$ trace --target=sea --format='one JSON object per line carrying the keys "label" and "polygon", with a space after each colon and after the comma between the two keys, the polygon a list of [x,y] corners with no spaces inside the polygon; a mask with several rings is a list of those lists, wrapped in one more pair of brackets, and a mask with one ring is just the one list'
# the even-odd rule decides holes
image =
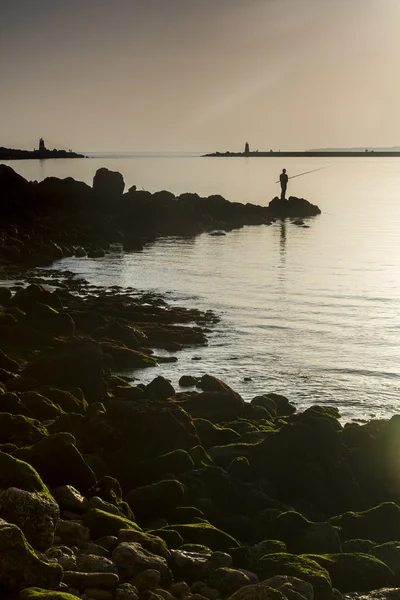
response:
{"label": "sea", "polygon": [[123,373],[145,383],[160,374],[169,379],[177,390],[181,391],[178,381],[181,375],[201,376],[206,373],[219,377],[249,401],[256,395],[273,392],[287,396],[300,410],[315,404],[338,407],[343,422],[364,422],[372,418],[389,418],[400,411],[400,158],[304,158],[266,157],[206,158],[194,153],[93,153],[86,159],[4,161],[29,180],[41,180],[48,176],[71,177],[91,184],[96,170],[103,167],[122,172],[127,188],[133,185],[152,192],[165,189],[174,193],[195,192],[203,196],[219,194],[232,201],[265,205],[280,192],[277,181],[283,167],[289,174],[288,195],[303,197],[321,208],[321,215],[304,220],[304,227],[286,219],[269,225],[243,227],[221,236],[201,235],[191,238],[161,238],[140,252],[126,254],[117,248],[102,259],[70,258],[59,261],[57,268],[72,271],[92,284],[108,287],[116,285],[164,294],[168,302],[215,312],[221,319],[210,331],[208,347],[191,347],[176,353],[178,362],[162,364],[157,368]]}

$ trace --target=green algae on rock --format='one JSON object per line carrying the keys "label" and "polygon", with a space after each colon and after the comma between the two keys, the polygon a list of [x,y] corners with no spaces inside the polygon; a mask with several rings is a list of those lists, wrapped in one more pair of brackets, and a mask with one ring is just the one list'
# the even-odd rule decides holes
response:
{"label": "green algae on rock", "polygon": [[76,600],[76,596],[66,592],[51,590],[46,590],[41,588],[35,587],[29,587],[20,592],[17,600]]}
{"label": "green algae on rock", "polygon": [[141,531],[141,528],[134,522],[121,516],[111,514],[99,509],[94,508],[87,511],[84,516],[84,523],[90,530],[91,534],[94,539],[100,538],[104,536],[110,536],[117,535],[120,529],[132,529]]}
{"label": "green algae on rock", "polygon": [[154,533],[161,536],[164,531],[176,531],[183,539],[185,543],[192,543],[199,544],[210,547],[213,550],[218,550],[227,551],[231,548],[234,548],[240,546],[237,540],[225,532],[208,523],[195,523],[193,524],[178,524],[164,527],[153,532]]}

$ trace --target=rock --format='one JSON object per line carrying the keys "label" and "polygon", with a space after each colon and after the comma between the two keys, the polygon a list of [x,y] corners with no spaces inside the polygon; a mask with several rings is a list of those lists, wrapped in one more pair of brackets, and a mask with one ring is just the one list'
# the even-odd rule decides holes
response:
{"label": "rock", "polygon": [[300,218],[315,216],[321,213],[321,211],[318,206],[312,204],[304,199],[291,196],[286,200],[281,200],[280,198],[276,197],[270,202],[268,206],[271,217],[285,218],[302,217]]}
{"label": "rock", "polygon": [[179,382],[179,386],[184,387],[190,387],[195,386],[197,385],[199,381],[196,377],[189,375],[184,375],[180,377]]}
{"label": "rock", "polygon": [[86,509],[88,504],[88,500],[80,494],[80,492],[70,485],[66,485],[58,487],[52,491],[52,495],[59,505],[61,510],[69,510],[77,512],[84,512]]}
{"label": "rock", "polygon": [[69,587],[73,587],[81,592],[89,588],[113,589],[118,585],[119,581],[118,575],[114,573],[84,573],[76,571],[64,571],[63,580]]}
{"label": "rock", "polygon": [[146,387],[146,393],[149,398],[154,398],[158,400],[165,400],[175,394],[175,390],[169,381],[162,376],[158,376],[149,383]]}
{"label": "rock", "polygon": [[31,412],[25,405],[17,394],[13,392],[3,392],[0,397],[0,412],[8,413],[14,415],[22,415],[28,417],[33,417]]}
{"label": "rock", "polygon": [[49,496],[49,490],[44,484],[36,470],[29,464],[3,452],[0,452],[0,489],[5,489],[11,487],[13,487],[30,492],[36,492],[45,496]]}
{"label": "rock", "polygon": [[26,588],[35,586],[47,589],[53,589],[57,587],[61,580],[62,574],[62,570],[59,565],[49,564],[39,559],[27,541],[21,530],[16,525],[7,523],[6,521],[0,520],[0,589],[6,593],[15,593]]}
{"label": "rock", "polygon": [[231,594],[241,588],[251,583],[250,578],[242,572],[235,569],[225,567],[221,567],[212,571],[208,579],[208,582],[211,587],[215,588],[224,594]]}
{"label": "rock", "polygon": [[86,554],[80,554],[77,558],[76,565],[77,571],[87,573],[114,573],[118,574],[118,569],[114,563],[110,560],[104,557],[94,555]]}
{"label": "rock", "polygon": [[64,388],[76,387],[83,390],[87,402],[103,401],[106,397],[106,382],[107,370],[104,357],[97,344],[87,339],[74,339],[60,345],[58,350],[53,350],[51,354],[40,358],[28,364],[22,372],[24,376],[33,377],[38,380],[41,384]]}
{"label": "rock", "polygon": [[29,543],[35,548],[39,550],[46,550],[53,542],[54,534],[57,521],[59,517],[59,510],[58,506],[51,497],[37,492],[31,492],[12,487],[0,492],[0,516],[4,519],[19,526],[22,530]]}
{"label": "rock", "polygon": [[340,540],[337,528],[328,523],[324,522],[318,523],[309,521],[302,515],[295,511],[288,511],[279,515],[272,525],[271,532],[271,538],[281,540],[286,544],[288,552],[295,554],[300,554],[313,553],[317,554],[334,553],[340,552]]}
{"label": "rock", "polygon": [[69,314],[61,312],[52,307],[42,303],[38,302],[26,308],[26,323],[36,329],[43,330],[57,336],[73,336],[75,331],[75,323]]}
{"label": "rock", "polygon": [[280,591],[290,600],[314,600],[314,592],[313,587],[310,583],[301,580],[295,577],[283,575],[279,575],[263,581],[262,585],[271,587]]}
{"label": "rock", "polygon": [[[117,536],[104,536],[96,540],[96,543],[107,550],[109,554],[110,553],[118,546],[119,542],[119,540]],[[122,530],[125,531],[129,531],[127,530]]]}
{"label": "rock", "polygon": [[171,558],[170,562],[171,568],[175,576],[187,580],[194,581],[206,579],[208,577],[210,570],[210,563],[209,561],[211,554],[207,554],[196,552],[192,552],[179,549],[177,550],[171,550]]}
{"label": "rock", "polygon": [[261,582],[261,583],[253,585],[246,586],[237,591],[226,600],[285,600],[287,597],[281,592]]}
{"label": "rock", "polygon": [[171,583],[171,573],[168,567],[167,561],[163,558],[152,553],[144,548],[139,544],[134,542],[129,543],[123,543],[119,544],[112,554],[112,560],[118,567],[120,575],[122,581],[126,581],[130,580],[138,574],[148,569],[154,569],[160,572],[163,582]]}
{"label": "rock", "polygon": [[84,544],[83,544],[81,548],[82,553],[85,554],[92,554],[94,555],[103,557],[108,558],[109,554],[109,551],[102,546],[93,542],[88,542]]}
{"label": "rock", "polygon": [[137,593],[137,588],[131,584],[127,583],[123,583],[118,586],[115,590],[114,596],[114,600],[139,600]]}
{"label": "rock", "polygon": [[57,433],[44,438],[33,446],[19,450],[14,453],[17,457],[30,463],[36,468],[46,482],[52,487],[56,487],[67,484],[77,488],[80,491],[84,491],[93,486],[96,482],[96,477],[91,468],[87,465],[78,449],[75,447],[75,439],[70,433]]}
{"label": "rock", "polygon": [[170,553],[164,540],[157,536],[149,533],[131,529],[121,529],[118,533],[118,539],[119,543],[128,542],[136,542],[154,554],[169,559],[170,557]]}
{"label": "rock", "polygon": [[132,582],[139,591],[149,590],[154,591],[159,584],[160,583],[161,575],[159,571],[155,569],[146,569],[135,576]]}
{"label": "rock", "polygon": [[387,565],[371,555],[357,553],[353,554],[347,554],[342,553],[330,555],[309,555],[313,560],[326,569],[329,573],[333,586],[343,593],[348,592],[357,591],[361,592],[368,591],[383,587],[393,587],[395,580],[394,574]]}
{"label": "rock", "polygon": [[[0,349],[0,368],[13,373],[19,371],[20,367],[18,362],[14,360],[9,357]],[[0,305],[1,303],[1,290],[2,288],[0,286]]]}
{"label": "rock", "polygon": [[205,419],[197,418],[193,421],[202,445],[206,449],[216,446],[223,446],[240,441],[240,435],[232,429],[227,427],[221,427],[216,425]]}
{"label": "rock", "polygon": [[200,393],[194,392],[187,392],[182,399],[176,401],[194,418],[203,418],[211,421],[224,422],[233,420],[240,416],[244,409],[244,401],[239,395],[232,391],[226,391],[222,387],[223,391],[209,391]]}
{"label": "rock", "polygon": [[117,516],[124,516],[120,511],[118,507],[111,503],[104,501],[100,497],[96,496],[92,496],[89,501],[87,508],[88,510],[96,508],[108,513],[113,514]]}
{"label": "rock", "polygon": [[300,556],[287,553],[267,554],[260,559],[256,572],[261,581],[276,575],[286,575],[295,577],[311,584],[314,589],[314,596],[315,600],[326,600],[332,597],[332,585],[329,572],[313,559],[317,557],[314,554],[312,559],[308,556]]}
{"label": "rock", "polygon": [[64,591],[47,590],[35,587],[25,588],[18,596],[18,600],[76,600],[76,596]]}
{"label": "rock", "polygon": [[48,435],[47,429],[39,421],[19,415],[12,415],[8,413],[0,413],[0,443],[13,443],[19,446],[29,445],[35,443]]}
{"label": "rock", "polygon": [[286,552],[286,546],[283,542],[276,540],[265,540],[251,546],[242,546],[230,550],[233,560],[233,565],[237,568],[242,567],[252,571],[256,571],[258,567],[258,563],[259,559],[268,554]]}
{"label": "rock", "polygon": [[114,515],[98,509],[91,509],[85,513],[84,520],[85,525],[89,528],[93,538],[100,538],[106,536],[111,536],[118,535],[119,529],[129,529],[140,530],[139,526],[135,523],[121,516]]}
{"label": "rock", "polygon": [[64,390],[57,389],[50,386],[42,386],[38,391],[44,396],[50,400],[55,404],[59,405],[63,411],[77,413],[81,414],[85,414],[88,405],[84,399],[77,398],[74,394],[68,391]]}
{"label": "rock", "polygon": [[90,530],[79,522],[71,521],[66,521],[59,518],[56,529],[56,535],[61,539],[63,544],[77,546],[79,547],[86,543],[90,540]]}
{"label": "rock", "polygon": [[0,286],[0,306],[4,306],[8,305],[11,299],[12,295],[11,291],[9,288],[4,286]]}
{"label": "rock", "polygon": [[400,572],[400,542],[394,541],[392,542],[387,542],[383,544],[377,545],[373,547],[369,550],[369,554],[371,554],[384,563],[396,574],[396,580]]}
{"label": "rock", "polygon": [[26,312],[33,308],[35,305],[40,304],[48,306],[56,310],[62,308],[62,304],[57,294],[53,294],[42,286],[34,283],[17,291],[13,298],[11,303],[13,307],[17,307]]}
{"label": "rock", "polygon": [[93,192],[100,198],[104,198],[112,200],[117,200],[123,193],[125,185],[123,177],[119,172],[109,170],[103,167],[97,170],[93,180]]}
{"label": "rock", "polygon": [[194,524],[184,524],[167,526],[157,531],[157,535],[161,536],[161,532],[171,530],[175,531],[181,535],[185,542],[190,542],[207,546],[214,550],[228,550],[239,546],[237,540],[219,529],[208,523],[196,523]]}
{"label": "rock", "polygon": [[184,487],[179,481],[173,480],[165,480],[150,485],[137,488],[129,492],[126,496],[126,500],[131,508],[138,517],[143,518],[153,516],[163,517],[169,514],[171,510],[183,503],[184,493]]}
{"label": "rock", "polygon": [[42,421],[57,418],[63,412],[60,406],[54,404],[49,400],[37,392],[33,391],[28,392],[22,392],[18,395],[25,406],[26,406],[34,418]]}
{"label": "rock", "polygon": [[392,502],[386,502],[362,512],[347,512],[341,515],[331,518],[329,521],[332,525],[340,527],[340,536],[343,541],[357,538],[371,540],[381,544],[389,541],[400,539],[400,507],[396,504]]}
{"label": "rock", "polygon": [[370,551],[376,544],[370,540],[356,539],[351,540],[347,540],[342,543],[342,552],[348,553],[352,553],[361,552],[361,553],[368,554]]}

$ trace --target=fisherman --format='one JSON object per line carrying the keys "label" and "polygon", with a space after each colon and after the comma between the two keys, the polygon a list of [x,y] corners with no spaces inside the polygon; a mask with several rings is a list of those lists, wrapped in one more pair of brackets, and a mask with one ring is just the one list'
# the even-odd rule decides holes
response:
{"label": "fisherman", "polygon": [[281,194],[281,200],[285,200],[285,196],[287,185],[288,179],[288,175],[286,174],[286,170],[285,167],[280,175]]}

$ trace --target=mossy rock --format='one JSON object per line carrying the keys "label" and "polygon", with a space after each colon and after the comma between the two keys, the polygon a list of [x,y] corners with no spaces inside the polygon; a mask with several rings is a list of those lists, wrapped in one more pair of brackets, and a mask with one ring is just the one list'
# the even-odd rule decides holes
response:
{"label": "mossy rock", "polygon": [[342,541],[359,538],[364,539],[371,540],[377,543],[382,543],[400,539],[400,507],[396,504],[392,502],[385,502],[368,510],[360,512],[356,512],[350,511],[331,518],[329,521],[332,525],[340,527],[340,537]]}
{"label": "mossy rock", "polygon": [[199,521],[199,519],[205,519],[204,513],[200,509],[196,507],[190,506],[178,506],[169,514],[168,519],[170,524],[177,523],[195,523]]}
{"label": "mossy rock", "polygon": [[232,444],[239,441],[240,437],[239,433],[228,427],[220,427],[212,423],[206,419],[193,419],[193,422],[202,445],[206,449],[210,448],[213,446],[223,446],[227,444]]}
{"label": "mossy rock", "polygon": [[113,361],[113,367],[116,369],[123,369],[127,368],[136,369],[156,366],[157,362],[154,358],[142,352],[128,348],[125,346],[115,344],[107,342],[99,342],[103,352],[110,355]]}
{"label": "mossy rock", "polygon": [[135,514],[142,518],[151,517],[161,517],[166,516],[175,508],[182,503],[184,496],[184,487],[179,481],[173,480],[165,480],[153,484],[137,488],[129,492],[125,498],[131,508]]}
{"label": "mossy rock", "polygon": [[75,439],[70,433],[57,433],[44,438],[32,447],[20,449],[14,452],[15,456],[33,465],[38,471],[45,482],[52,487],[56,487],[69,484],[76,488],[82,492],[93,486],[96,482],[96,477],[91,468],[87,465],[78,449],[75,447]]}
{"label": "mossy rock", "polygon": [[24,446],[33,444],[48,436],[48,432],[45,426],[43,425],[37,420],[26,417],[22,415],[14,415],[7,413],[0,413],[0,443],[13,443],[19,446]]}
{"label": "mossy rock", "polygon": [[212,554],[212,549],[207,546],[205,546],[200,544],[196,544],[186,543],[187,544],[183,544],[181,547],[177,548],[182,551],[198,553],[207,555]]}
{"label": "mossy rock", "polygon": [[369,554],[355,553],[353,554],[342,553],[338,554],[318,555],[302,555],[305,557],[312,559],[328,571],[333,586],[343,593],[352,592],[366,592],[380,588],[391,587],[395,587],[395,576],[391,569],[384,563],[375,557]]}
{"label": "mossy rock", "polygon": [[7,370],[7,371],[15,373],[15,372],[19,371],[20,367],[19,363],[15,360],[11,358],[0,349],[0,368]]}
{"label": "mossy rock", "polygon": [[48,489],[35,469],[29,464],[10,455],[0,451],[0,489],[6,489],[10,487],[15,487],[30,492],[34,492],[48,496],[50,495]]}
{"label": "mossy rock", "polygon": [[33,416],[31,412],[25,405],[17,394],[13,392],[3,392],[0,396],[0,412],[8,413],[14,415],[19,415],[26,416],[32,418]]}
{"label": "mossy rock", "polygon": [[36,419],[41,420],[50,420],[58,417],[64,412],[59,405],[55,404],[50,400],[39,393],[35,391],[30,391],[26,392],[20,393],[20,397],[22,401]]}
{"label": "mossy rock", "polygon": [[273,419],[277,417],[277,410],[274,399],[267,395],[255,396],[251,401],[252,406],[261,406],[266,410],[268,414],[268,418]]}
{"label": "mossy rock", "polygon": [[229,475],[233,477],[243,481],[250,482],[252,478],[251,475],[251,468],[250,463],[247,457],[243,456],[238,456],[229,463],[227,471]]}
{"label": "mossy rock", "polygon": [[265,540],[251,546],[241,546],[237,548],[232,548],[229,552],[233,560],[233,566],[238,569],[242,568],[247,570],[254,571],[258,569],[258,563],[260,559],[267,554],[286,553],[287,550],[285,545],[282,541],[276,540]]}
{"label": "mossy rock", "polygon": [[100,538],[106,536],[116,536],[121,529],[132,529],[141,531],[141,528],[134,522],[121,516],[111,514],[99,509],[91,509],[84,514],[84,525],[89,528],[93,539]]}
{"label": "mossy rock", "polygon": [[0,306],[4,306],[8,305],[10,301],[12,296],[12,292],[11,291],[8,287],[4,286],[0,286]]}
{"label": "mossy rock", "polygon": [[[231,391],[203,391],[202,393],[192,392],[188,392],[179,400],[179,404],[194,418],[198,418],[211,421],[224,422],[234,420],[243,414],[245,402],[238,393]],[[202,445],[206,445],[202,440]]]}
{"label": "mossy rock", "polygon": [[47,590],[40,588],[31,587],[23,590],[18,596],[18,600],[76,600],[77,596],[64,592],[52,590]]}
{"label": "mossy rock", "polygon": [[27,541],[21,530],[15,525],[0,520],[0,591],[3,597],[10,593],[15,593],[29,587],[36,586],[47,589],[53,589],[57,587],[61,580],[62,576],[62,569],[60,565],[48,563],[41,561]]}
{"label": "mossy rock", "polygon": [[220,466],[225,469],[227,469],[230,463],[235,459],[240,457],[248,459],[253,449],[254,444],[247,444],[238,442],[240,443],[231,444],[220,446],[215,446],[209,449],[208,452],[214,463]]}
{"label": "mossy rock", "polygon": [[173,530],[179,533],[182,537],[185,543],[193,543],[207,546],[214,550],[228,551],[231,548],[239,547],[239,542],[234,538],[225,532],[208,523],[196,523],[194,524],[182,524],[164,527],[157,531],[156,535],[160,535],[160,532],[164,531]]}
{"label": "mossy rock", "polygon": [[108,476],[109,470],[107,466],[103,460],[96,454],[84,454],[83,457],[86,463],[92,470],[95,474],[97,479],[101,479],[104,477]]}
{"label": "mossy rock", "polygon": [[[245,586],[235,592],[230,596],[228,600],[286,600],[287,596],[280,591],[265,584],[262,581],[261,583],[250,585]],[[301,598],[303,597],[298,594],[292,596],[295,598],[299,596]]]}
{"label": "mossy rock", "polygon": [[204,466],[211,465],[213,464],[212,458],[210,456],[206,451],[203,446],[199,445],[189,449],[188,451],[193,461],[195,468],[200,468]]}
{"label": "mossy rock", "polygon": [[[134,464],[129,467],[124,460],[124,452],[122,451],[114,456],[113,465],[113,472],[117,477],[124,489],[131,489],[135,486],[153,483],[162,480],[166,474],[172,474],[177,475],[193,469],[194,465],[193,461],[188,452],[182,449],[178,449],[151,459]],[[118,464],[115,464],[118,455]]]}
{"label": "mossy rock", "polygon": [[341,549],[338,528],[327,522],[314,522],[310,521],[297,511],[285,511],[279,515],[272,524],[271,532],[273,538],[284,541],[287,547],[288,552],[295,554],[330,554],[340,552]]}
{"label": "mossy rock", "polygon": [[262,581],[276,575],[289,575],[308,582],[313,586],[315,600],[332,600],[332,585],[329,572],[314,560],[306,556],[286,553],[276,553],[272,554],[268,554],[261,558],[258,564],[257,574]]}
{"label": "mossy rock", "polygon": [[63,411],[77,413],[81,414],[85,414],[88,405],[85,400],[74,396],[70,391],[62,390],[48,386],[42,386],[38,391],[52,402],[60,406]]}
{"label": "mossy rock", "polygon": [[66,313],[62,313],[48,305],[40,303],[36,303],[25,310],[27,314],[26,319],[28,324],[37,329],[51,332],[52,335],[59,336],[74,336],[75,325],[73,320],[70,315]]}
{"label": "mossy rock", "polygon": [[183,538],[178,532],[173,529],[169,529],[159,528],[161,529],[150,530],[146,533],[151,534],[160,538],[165,542],[168,548],[172,549],[176,549],[183,545]]}

